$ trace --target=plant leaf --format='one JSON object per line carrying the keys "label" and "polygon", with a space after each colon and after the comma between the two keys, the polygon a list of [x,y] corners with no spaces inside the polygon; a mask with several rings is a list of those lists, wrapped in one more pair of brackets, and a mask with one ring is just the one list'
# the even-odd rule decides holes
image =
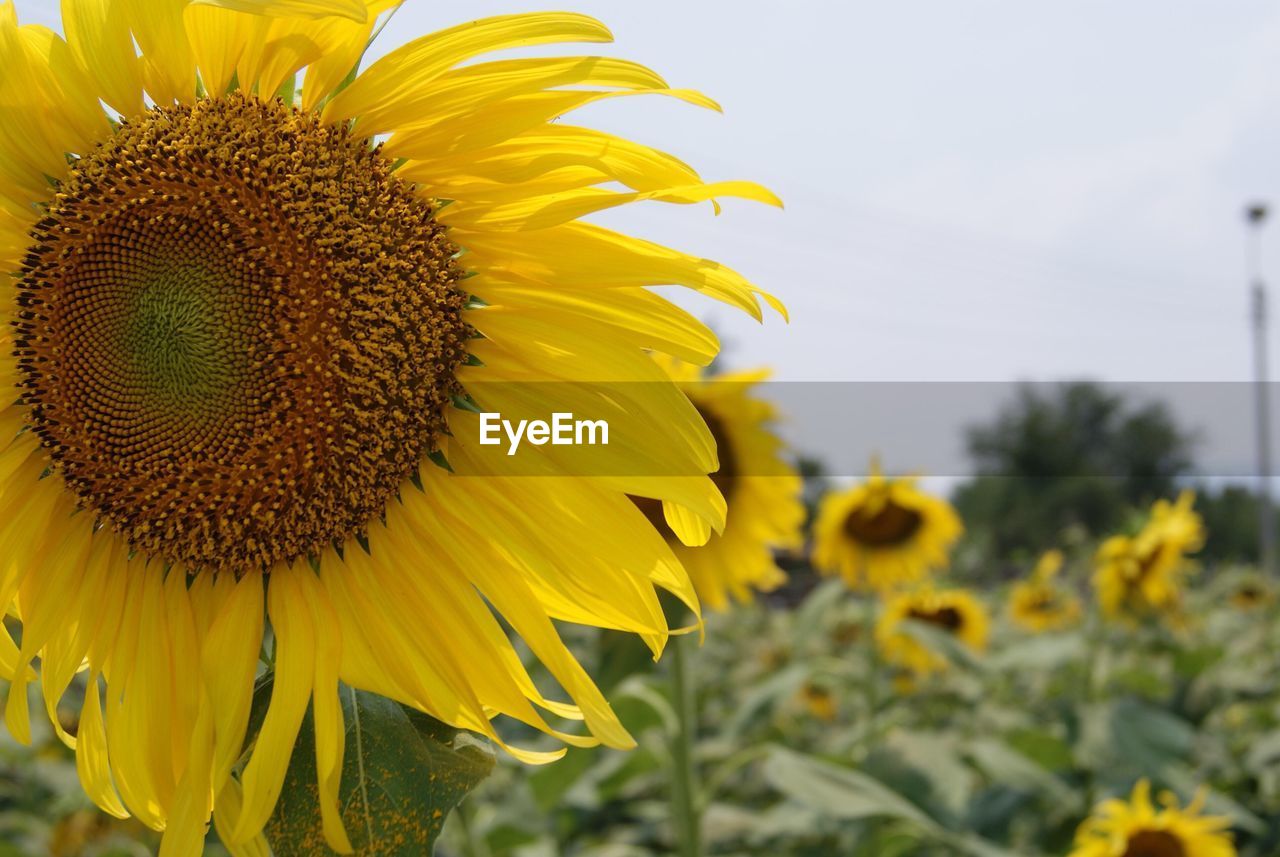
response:
{"label": "plant leaf", "polygon": [[[491,751],[478,739],[388,699],[342,685],[340,691],[347,734],[339,799],[343,820],[356,854],[365,857],[420,857],[430,854],[448,813],[491,771],[496,761]],[[276,857],[307,857],[332,853],[324,843],[317,797],[313,722],[309,711],[300,732],[276,809],[265,832]]]}

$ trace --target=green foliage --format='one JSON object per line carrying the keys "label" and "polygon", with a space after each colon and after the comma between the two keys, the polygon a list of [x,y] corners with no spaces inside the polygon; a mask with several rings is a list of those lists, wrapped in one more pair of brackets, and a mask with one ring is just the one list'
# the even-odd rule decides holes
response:
{"label": "green foliage", "polygon": [[[1201,514],[1208,534],[1204,548],[1199,554],[1204,560],[1234,563],[1256,563],[1259,559],[1259,530],[1261,519],[1260,501],[1258,495],[1240,486],[1226,486],[1217,491],[1201,490],[1197,496],[1197,511]],[[1277,531],[1280,531],[1280,511],[1275,513]]]}

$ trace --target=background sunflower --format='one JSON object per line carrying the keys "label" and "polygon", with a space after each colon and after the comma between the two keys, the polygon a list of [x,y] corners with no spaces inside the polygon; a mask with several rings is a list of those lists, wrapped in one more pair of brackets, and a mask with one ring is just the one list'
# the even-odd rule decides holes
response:
{"label": "background sunflower", "polygon": [[674,504],[659,505],[643,499],[637,502],[659,529],[666,531],[678,559],[689,574],[703,606],[718,610],[726,609],[730,599],[749,603],[755,591],[771,591],[787,580],[774,558],[774,550],[797,548],[801,543],[805,511],[801,501],[802,480],[784,456],[784,445],[775,433],[776,409],[758,396],[754,388],[769,376],[766,370],[705,375],[694,365],[659,356],[659,360],[705,421],[716,443],[720,466],[711,477],[724,496],[728,509],[724,531],[707,537],[705,544],[687,547],[676,538],[672,527],[679,528],[686,512]]}
{"label": "background sunflower", "polygon": [[1236,850],[1228,833],[1229,821],[1223,817],[1203,814],[1203,796],[1198,796],[1188,807],[1180,808],[1172,794],[1161,795],[1162,806],[1158,809],[1152,802],[1149,781],[1144,779],[1137,783],[1129,800],[1114,799],[1101,803],[1093,816],[1082,824],[1071,857],[1130,857],[1134,855],[1198,857],[1235,857]]}
{"label": "background sunflower", "polygon": [[1083,613],[1080,598],[1056,580],[1065,559],[1059,550],[1049,550],[1041,557],[1028,579],[1016,582],[1010,590],[1008,602],[1009,619],[1026,630],[1039,633],[1068,627],[1078,621]]}
{"label": "background sunflower", "polygon": [[813,563],[823,573],[840,574],[849,586],[883,591],[921,581],[929,572],[947,567],[949,548],[964,531],[960,519],[946,500],[932,496],[916,487],[914,479],[885,477],[880,471],[878,462],[873,462],[871,474],[867,481],[842,492],[833,492],[822,499],[813,528]]}
{"label": "background sunflower", "polygon": [[[990,621],[986,609],[974,595],[961,589],[925,588],[895,594],[886,599],[875,628],[876,641],[884,659],[889,663],[905,671],[913,678],[922,678],[947,669],[949,661],[946,653],[929,644],[938,636],[951,638],[974,653],[981,653],[986,648],[990,632]],[[931,633],[924,637],[920,632],[926,630]]]}
{"label": "background sunflower", "polygon": [[1194,493],[1185,490],[1174,504],[1161,499],[1153,505],[1150,515],[1135,536],[1113,536],[1102,543],[1095,558],[1094,586],[1100,606],[1106,615],[1113,618],[1136,617],[1174,613],[1179,605],[1186,575],[1190,572],[1185,555],[1199,550],[1204,540],[1201,518],[1193,511]]}

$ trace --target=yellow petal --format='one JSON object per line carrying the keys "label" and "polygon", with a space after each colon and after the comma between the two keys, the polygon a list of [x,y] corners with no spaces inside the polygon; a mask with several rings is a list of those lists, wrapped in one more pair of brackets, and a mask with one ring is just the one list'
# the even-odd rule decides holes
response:
{"label": "yellow petal", "polygon": [[127,117],[137,115],[144,110],[142,72],[130,29],[130,0],[62,0],[62,21],[67,40],[73,52],[98,86],[102,100]]}
{"label": "yellow petal", "polygon": [[414,40],[377,61],[325,107],[324,120],[333,123],[360,116],[362,133],[369,134],[387,131],[416,117],[401,105],[413,103],[402,99],[427,85],[448,69],[479,54],[503,49],[569,41],[604,42],[611,40],[611,34],[601,23],[586,16],[567,13],[547,13],[499,16],[468,23]]}
{"label": "yellow petal", "polygon": [[216,791],[224,785],[241,751],[247,729],[255,676],[264,629],[263,576],[259,571],[246,571],[236,583],[211,626],[202,652],[203,674],[210,697],[217,702],[214,710],[213,724],[216,747],[211,777]]}
{"label": "yellow petal", "polygon": [[368,10],[363,0],[192,0],[192,6],[209,6],[262,16],[311,19],[335,16],[362,23],[368,20]]}
{"label": "yellow petal", "polygon": [[512,138],[501,144],[454,158],[408,162],[400,170],[402,176],[430,187],[433,196],[455,200],[477,199],[503,201],[504,197],[538,195],[616,181],[634,190],[645,191],[698,183],[702,180],[694,170],[674,156],[623,138],[591,129],[548,124]]}
{"label": "yellow petal", "polygon": [[378,15],[390,8],[399,5],[399,0],[377,0],[368,4],[366,18],[363,23],[336,17],[324,21],[324,31],[316,34],[317,41],[325,46],[322,56],[309,64],[306,70],[302,91],[302,106],[304,110],[315,110],[354,72],[365,51]]}
{"label": "yellow petal", "polygon": [[242,778],[243,790],[243,805],[240,817],[231,837],[231,843],[242,843],[261,832],[279,797],[293,748],[314,684],[317,634],[296,576],[313,573],[308,569],[279,566],[272,570],[268,586],[268,610],[276,637],[275,676],[268,710]]}
{"label": "yellow petal", "polygon": [[256,22],[254,18],[225,9],[203,4],[191,4],[184,11],[184,20],[194,57],[200,71],[201,79],[210,95],[216,97],[226,92],[235,74],[242,55],[253,34]]}
{"label": "yellow petal", "polygon": [[664,502],[663,507],[664,519],[675,535],[686,545],[693,547],[705,545],[710,538],[712,529],[711,524],[707,519],[684,507],[674,503]]}
{"label": "yellow petal", "polygon": [[108,756],[107,742],[99,697],[98,673],[94,671],[89,674],[81,713],[76,751],[76,766],[82,784],[87,794],[100,809],[117,818],[127,818],[129,814],[120,799],[112,780]]}
{"label": "yellow petal", "polygon": [[621,193],[595,188],[588,188],[521,200],[494,206],[455,204],[442,210],[440,219],[452,226],[483,231],[523,231],[543,229],[563,224],[593,213],[633,202],[651,200],[681,204],[692,204],[720,197],[738,197],[781,207],[781,201],[772,193],[758,184],[741,181],[729,181],[642,192]]}
{"label": "yellow petal", "polygon": [[234,779],[229,779],[224,787],[217,795],[215,802],[214,822],[221,841],[233,857],[272,857],[272,852],[263,835],[259,832],[242,843],[233,843],[232,833],[239,821],[243,807],[242,785]]}
{"label": "yellow petal", "polygon": [[187,0],[125,0],[133,37],[140,49],[145,88],[156,104],[189,103],[196,98],[196,71],[183,18]]}
{"label": "yellow petal", "polygon": [[213,804],[213,798],[209,783],[212,760],[213,731],[211,711],[212,704],[206,697],[190,737],[190,750],[187,757],[186,769],[178,785],[174,806],[170,812],[159,851],[159,857],[182,857],[202,852]]}
{"label": "yellow petal", "polygon": [[468,249],[468,265],[477,272],[558,289],[596,289],[626,286],[680,285],[702,292],[715,299],[743,309],[758,320],[762,318],[757,298],[762,297],[785,317],[785,308],[774,298],[758,289],[740,274],[712,260],[701,258],[591,224],[575,222],[540,231],[536,234],[457,231],[456,240]]}
{"label": "yellow petal", "polygon": [[339,789],[342,772],[345,737],[343,713],[338,697],[338,669],[341,661],[342,639],[337,616],[319,579],[312,573],[297,574],[298,590],[307,603],[315,628],[325,630],[316,634],[315,673],[313,695],[313,715],[319,801],[325,838],[330,848],[344,854],[353,850],[343,825],[339,803]]}
{"label": "yellow petal", "polygon": [[457,115],[470,115],[495,103],[557,87],[570,86],[613,87],[630,90],[659,90],[668,88],[662,77],[643,65],[612,57],[570,56],[546,58],[528,58],[485,62],[461,67],[442,74],[428,87],[404,93],[397,114],[412,117],[407,124],[412,127],[437,124]]}
{"label": "yellow petal", "polygon": [[718,104],[699,92],[679,89],[647,89],[636,91],[546,91],[508,97],[486,107],[424,125],[422,117],[413,117],[398,111],[394,123],[387,122],[388,130],[399,129],[388,142],[386,151],[390,156],[427,158],[462,154],[498,144],[531,130],[538,129],[570,112],[602,100],[639,95],[663,95],[708,109],[719,110]]}

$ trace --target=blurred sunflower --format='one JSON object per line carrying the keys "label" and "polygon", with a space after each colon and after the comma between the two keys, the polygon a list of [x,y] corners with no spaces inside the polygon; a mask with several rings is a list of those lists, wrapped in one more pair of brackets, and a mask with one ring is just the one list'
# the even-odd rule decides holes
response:
{"label": "blurred sunflower", "polygon": [[[749,603],[755,590],[771,591],[787,579],[774,560],[773,549],[800,546],[805,512],[801,499],[802,483],[793,466],[782,457],[783,444],[771,428],[778,414],[772,405],[753,396],[753,387],[769,376],[767,370],[705,376],[698,366],[663,355],[654,355],[697,409],[716,442],[720,467],[710,476],[726,500],[728,510],[723,532],[713,535],[703,520],[677,504],[636,497],[636,503],[660,532],[665,533],[678,558],[690,576],[702,605],[719,610],[727,608],[730,598]],[[707,541],[703,546],[685,546],[674,531],[695,532],[700,526]]]}
{"label": "blurred sunflower", "polygon": [[1008,607],[1009,617],[1016,624],[1026,630],[1037,633],[1061,629],[1075,624],[1081,616],[1082,606],[1078,597],[1057,583],[1056,578],[1065,560],[1059,550],[1050,550],[1043,554],[1029,578],[1014,584],[1010,592]]}
{"label": "blurred sunflower", "polygon": [[826,686],[807,681],[801,688],[798,694],[798,698],[811,717],[825,723],[830,723],[834,721],[838,713],[838,708],[835,697],[831,689]]}
{"label": "blurred sunflower", "polygon": [[[45,704],[95,803],[164,832],[163,855],[198,853],[211,815],[233,853],[259,853],[305,711],[314,710],[318,797],[329,846],[350,851],[337,803],[344,735],[338,681],[389,697],[503,744],[491,721],[500,714],[577,745],[634,743],[552,624],[556,619],[638,633],[657,655],[668,638],[659,588],[698,610],[695,590],[666,543],[628,499],[631,494],[680,503],[697,529],[722,527],[725,503],[710,478],[637,476],[461,479],[449,472],[473,469],[478,419],[465,398],[471,383],[492,380],[490,409],[501,411],[533,381],[642,381],[612,400],[644,440],[628,449],[631,474],[657,462],[702,475],[716,469],[715,438],[647,352],[652,349],[707,364],[719,348],[713,334],[646,286],[681,284],[759,315],[761,291],[719,264],[578,221],[585,214],[644,199],[689,204],[732,195],[777,204],[772,194],[749,182],[708,183],[670,154],[555,119],[582,105],[612,97],[657,92],[710,108],[714,103],[626,60],[585,56],[482,60],[485,53],[518,46],[610,40],[599,21],[563,12],[480,19],[409,42],[356,73],[386,0],[225,0],[215,4],[66,0],[63,38],[43,26],[20,26],[11,2],[0,9],[0,265],[13,274],[14,323],[0,371],[18,400],[2,410],[0,602],[22,620],[21,645],[0,634],[0,674],[12,680],[5,718],[14,736],[29,741],[27,693],[38,660]],[[260,651],[269,638],[275,679],[263,725],[240,769]],[[571,701],[544,698],[522,665],[502,622],[521,637]],[[84,667],[88,681],[77,736],[61,729],[55,711],[73,676]],[[545,412],[590,413],[599,402],[555,383],[536,388]],[[584,722],[586,733],[557,729],[543,714]],[[564,753],[509,750],[530,763]]]}
{"label": "blurred sunflower", "polygon": [[813,528],[813,564],[824,574],[839,573],[851,588],[868,588],[882,591],[921,580],[932,570],[947,567],[950,547],[963,532],[963,526],[956,512],[946,500],[932,496],[918,489],[911,478],[894,479],[883,476],[877,461],[872,461],[869,480],[846,491],[828,494],[821,502]]}
{"label": "blurred sunflower", "polygon": [[916,590],[894,594],[886,600],[875,628],[876,641],[885,661],[906,671],[910,676],[922,678],[946,670],[949,662],[945,654],[932,649],[927,642],[912,633],[910,623],[920,623],[945,633],[973,652],[984,652],[988,641],[990,622],[987,610],[978,598],[965,589],[937,589],[926,587]]}
{"label": "blurred sunflower", "polygon": [[1096,554],[1093,582],[1099,603],[1105,615],[1113,618],[1175,613],[1180,605],[1187,571],[1186,555],[1199,549],[1203,545],[1204,536],[1201,518],[1193,509],[1194,493],[1185,490],[1174,504],[1162,499],[1156,502],[1146,523],[1135,536],[1116,535],[1105,540]]}
{"label": "blurred sunflower", "polygon": [[1238,610],[1247,612],[1273,604],[1276,599],[1275,591],[1261,575],[1251,574],[1240,579],[1231,590],[1229,598],[1232,605]]}
{"label": "blurred sunflower", "polygon": [[1175,797],[1167,792],[1161,795],[1161,808],[1157,809],[1151,799],[1149,782],[1144,779],[1137,783],[1129,800],[1111,799],[1100,804],[1092,816],[1083,822],[1077,832],[1074,849],[1068,857],[1234,857],[1237,853],[1229,833],[1230,821],[1224,817],[1202,815],[1203,793],[1184,809],[1179,808]]}

